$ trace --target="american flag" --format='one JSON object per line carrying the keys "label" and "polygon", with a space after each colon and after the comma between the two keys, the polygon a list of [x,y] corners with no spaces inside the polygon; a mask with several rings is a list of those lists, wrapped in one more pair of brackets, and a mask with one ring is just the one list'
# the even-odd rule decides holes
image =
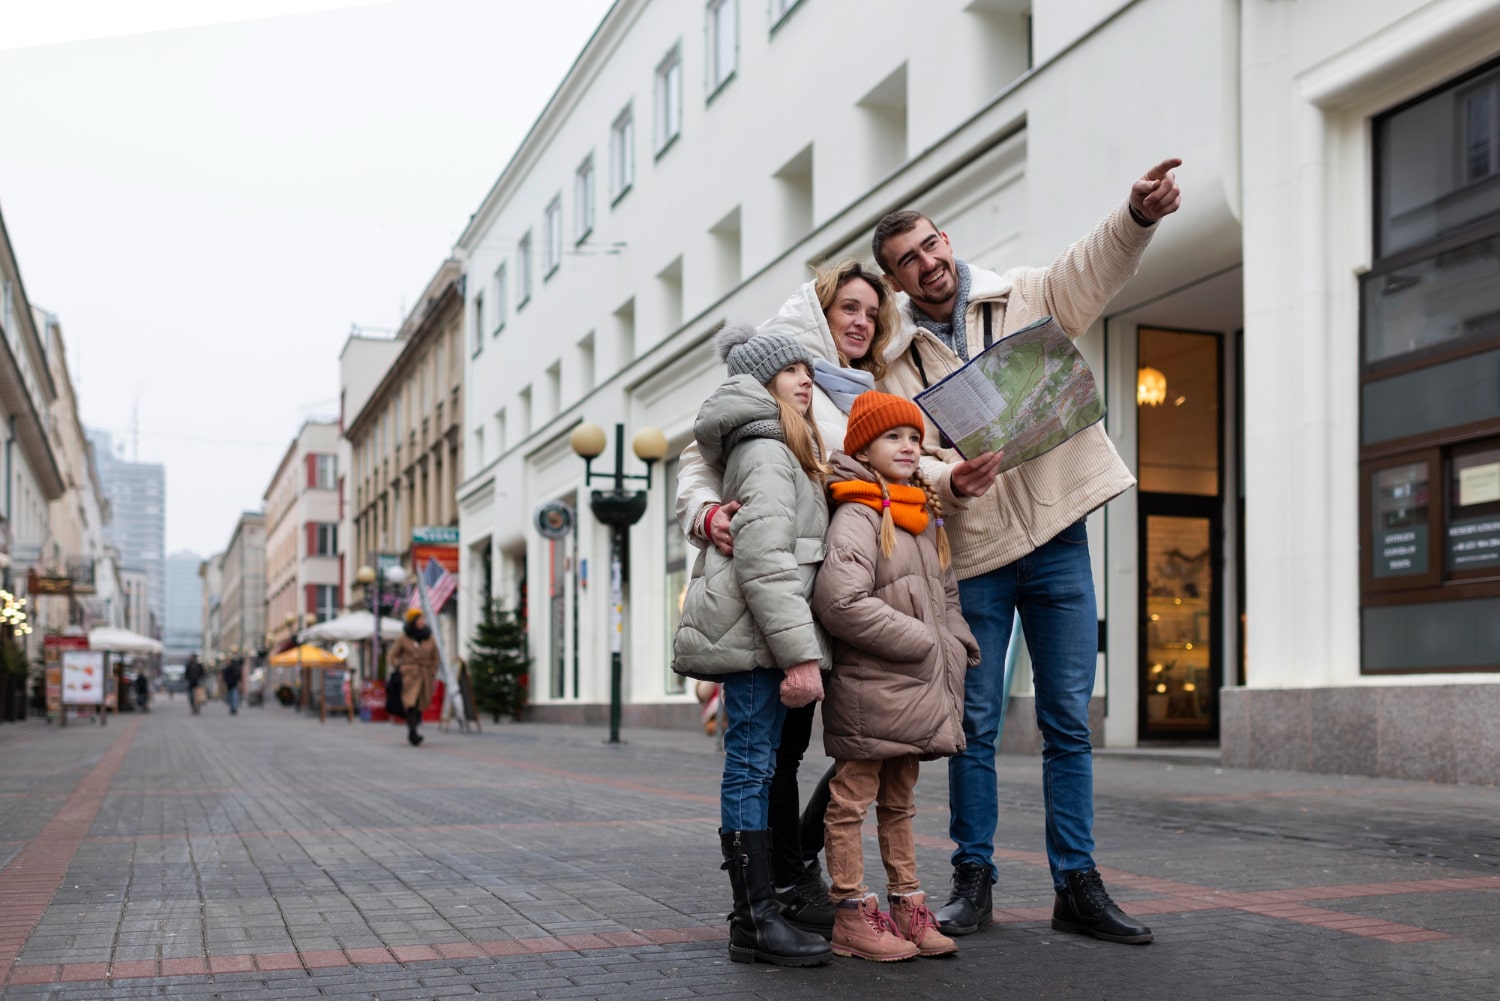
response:
{"label": "american flag", "polygon": [[[428,561],[421,573],[422,583],[426,588],[432,614],[438,614],[456,589],[457,577],[448,571],[434,558],[429,557]],[[420,589],[413,586],[409,600],[409,608],[421,609]]]}

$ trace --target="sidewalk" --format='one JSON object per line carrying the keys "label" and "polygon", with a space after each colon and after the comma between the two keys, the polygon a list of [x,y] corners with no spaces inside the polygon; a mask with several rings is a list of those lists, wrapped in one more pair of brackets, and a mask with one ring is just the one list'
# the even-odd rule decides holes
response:
{"label": "sidewalk", "polygon": [[[62,729],[34,720],[0,727],[0,991],[5,1000],[179,996],[189,998],[723,998],[1102,998],[1500,998],[1500,789],[1222,769],[1205,753],[1164,760],[1106,753],[1096,759],[1098,859],[1115,898],[1153,927],[1157,941],[1146,948],[1107,944],[1050,930],[1051,891],[1043,850],[1039,759],[1002,758],[996,926],[961,940],[958,958],[883,965],[843,960],[807,972],[729,964],[724,943],[729,895],[716,844],[718,757],[711,740],[694,733],[626,730],[622,747],[603,744],[604,730],[543,724],[487,724],[479,736],[425,726],[426,745],[411,749],[398,726],[312,720],[277,706],[244,709],[233,719],[219,702],[192,718],[184,701],[156,700],[151,713]],[[919,867],[930,893],[942,899],[949,873],[945,768],[928,763],[917,788]],[[881,873],[872,825],[867,831],[867,871],[879,890]],[[807,789],[827,763],[819,754],[803,765]]]}

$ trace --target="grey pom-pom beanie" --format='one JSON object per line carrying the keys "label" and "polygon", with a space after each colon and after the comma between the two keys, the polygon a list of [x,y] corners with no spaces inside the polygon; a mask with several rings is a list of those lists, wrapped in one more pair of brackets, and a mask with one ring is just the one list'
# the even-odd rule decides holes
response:
{"label": "grey pom-pom beanie", "polygon": [[764,386],[770,384],[779,372],[789,365],[800,362],[812,369],[812,360],[806,348],[795,338],[788,334],[771,332],[761,333],[747,323],[732,323],[726,325],[715,334],[715,345],[722,360],[726,361],[730,376],[748,374]]}

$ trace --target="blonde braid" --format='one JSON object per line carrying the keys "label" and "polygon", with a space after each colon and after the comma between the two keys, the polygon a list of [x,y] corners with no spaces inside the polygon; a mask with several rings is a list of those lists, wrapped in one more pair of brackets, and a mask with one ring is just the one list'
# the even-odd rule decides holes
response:
{"label": "blonde braid", "polygon": [[891,502],[886,481],[882,475],[866,464],[875,478],[881,489],[882,503],[881,524],[879,534],[879,541],[882,554],[888,558],[892,555],[896,542],[895,528],[890,506]]}
{"label": "blonde braid", "polygon": [[938,555],[941,569],[947,570],[951,563],[951,548],[944,524],[942,503],[937,493],[919,471],[914,471],[914,479],[924,492],[928,508],[934,520]]}

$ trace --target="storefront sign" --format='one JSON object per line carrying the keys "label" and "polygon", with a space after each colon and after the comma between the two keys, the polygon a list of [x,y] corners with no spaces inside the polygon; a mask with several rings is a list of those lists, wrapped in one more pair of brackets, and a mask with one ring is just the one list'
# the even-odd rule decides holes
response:
{"label": "storefront sign", "polygon": [[1428,572],[1428,528],[1424,525],[1413,528],[1379,531],[1375,533],[1375,557],[1373,563],[1373,577],[1381,578],[1424,574]]}
{"label": "storefront sign", "polygon": [[1447,558],[1449,568],[1453,570],[1465,570],[1491,566],[1500,566],[1500,517],[1454,520],[1449,523],[1447,535]]}
{"label": "storefront sign", "polygon": [[1463,506],[1500,501],[1500,463],[1489,463],[1469,467],[1459,470],[1459,488],[1458,505]]}
{"label": "storefront sign", "polygon": [[459,548],[454,545],[442,545],[414,544],[412,550],[412,564],[420,571],[426,568],[429,559],[435,560],[450,573],[457,573],[459,569]]}
{"label": "storefront sign", "polygon": [[100,651],[65,650],[62,659],[62,701],[64,705],[99,705],[105,701],[107,687],[104,666],[104,653]]}
{"label": "storefront sign", "polygon": [[426,544],[431,545],[456,546],[459,544],[459,528],[452,526],[420,526],[413,529],[412,542],[416,545]]}
{"label": "storefront sign", "polygon": [[561,501],[553,500],[539,505],[534,514],[534,522],[539,533],[545,538],[555,540],[564,538],[571,533],[573,524],[573,509]]}

